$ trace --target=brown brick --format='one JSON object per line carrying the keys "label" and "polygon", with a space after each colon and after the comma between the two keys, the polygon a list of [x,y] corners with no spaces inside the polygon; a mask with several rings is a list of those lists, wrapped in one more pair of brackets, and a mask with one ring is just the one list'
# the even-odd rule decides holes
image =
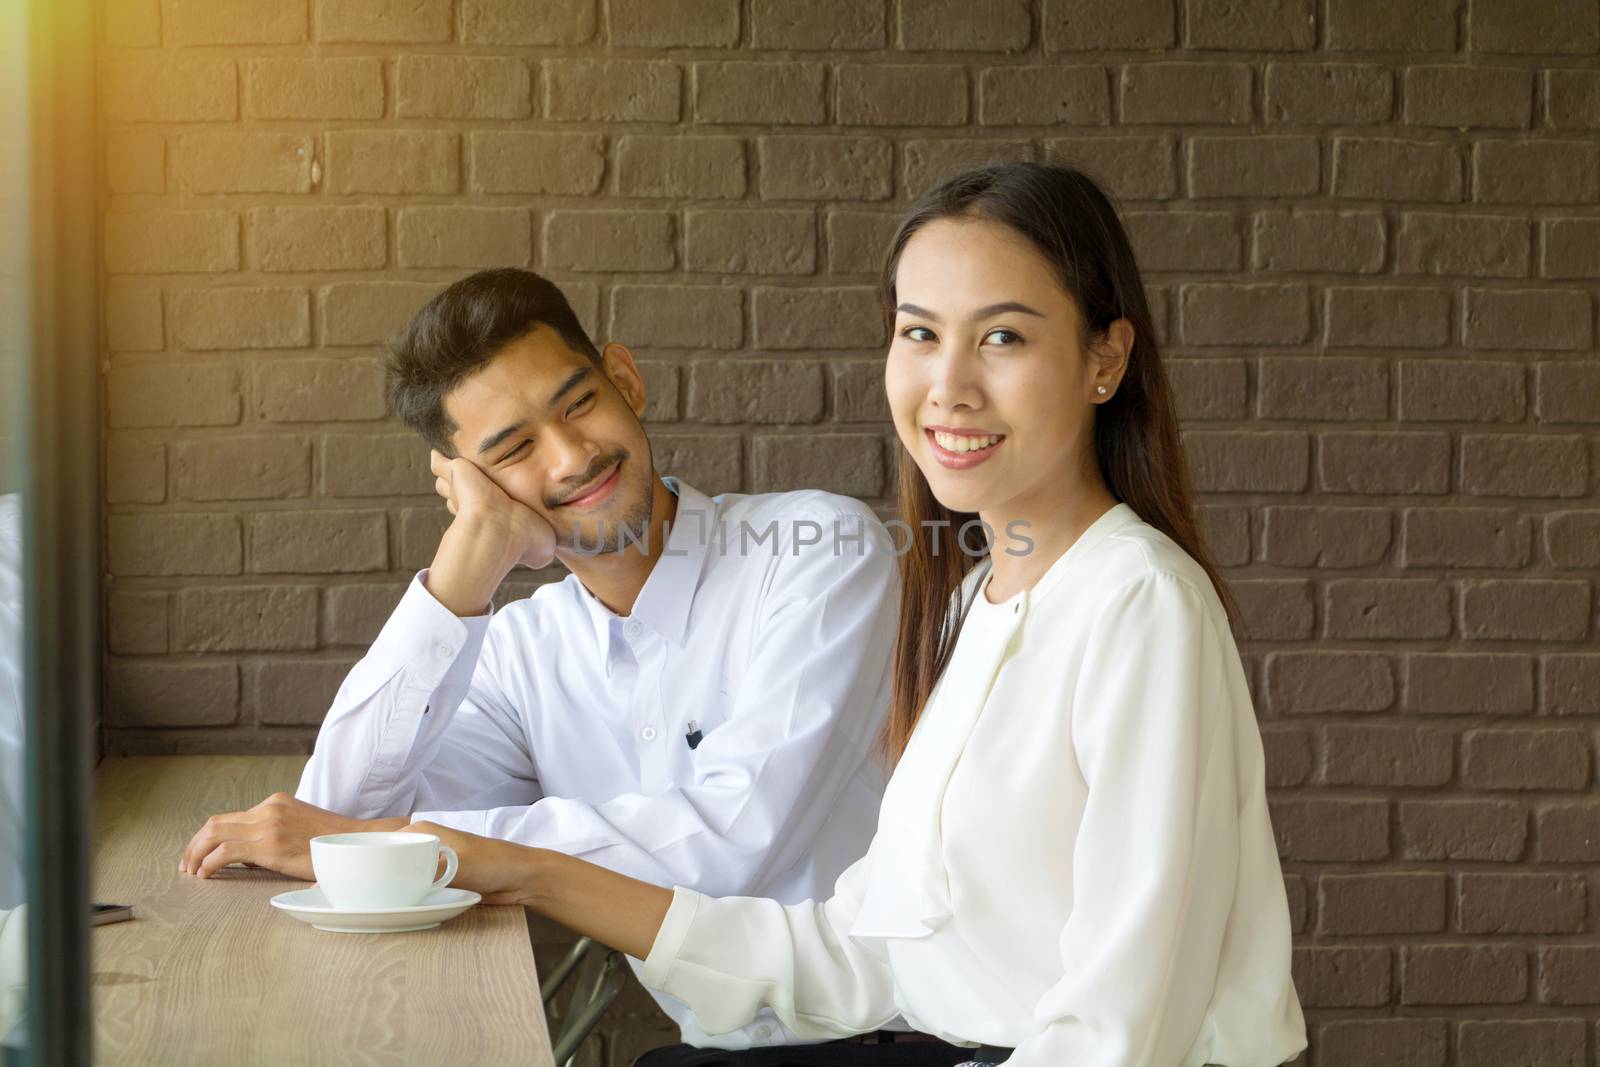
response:
{"label": "brown brick", "polygon": [[113,121],[149,122],[232,121],[238,116],[237,70],[233,59],[119,54],[105,59],[101,66],[103,74],[101,94],[106,118]]}
{"label": "brown brick", "polygon": [[1380,421],[1388,417],[1389,364],[1382,360],[1313,357],[1309,358],[1266,358],[1260,362],[1257,389],[1257,415],[1267,419],[1327,421],[1336,420]]}
{"label": "brown brick", "polygon": [[1264,748],[1265,780],[1268,787],[1290,787],[1303,784],[1310,776],[1313,764],[1311,735],[1308,730],[1274,727],[1262,727],[1261,734]]}
{"label": "brown brick", "polygon": [[826,51],[871,49],[884,45],[886,27],[884,5],[876,2],[863,3],[859,0],[816,0],[799,6],[787,0],[751,0],[752,47],[764,49],[822,50]]}
{"label": "brown brick", "polygon": [[1485,203],[1510,204],[1591,204],[1600,198],[1600,145],[1589,142],[1496,140],[1476,142],[1473,149],[1473,163],[1475,200]]}
{"label": "brown brick", "polygon": [[1528,959],[1521,947],[1486,945],[1444,945],[1411,946],[1401,949],[1401,1003],[1409,1005],[1482,1005],[1520,1003],[1527,997],[1529,985]]}
{"label": "brown brick", "polygon": [[1360,947],[1306,946],[1293,949],[1292,980],[1301,1005],[1313,1008],[1340,1008],[1381,1006],[1390,1003],[1391,959],[1389,948],[1376,946]]}
{"label": "brown brick", "polygon": [[532,251],[532,221],[528,212],[521,208],[434,206],[416,206],[401,209],[394,218],[397,262],[403,268],[451,268],[478,269],[503,266],[524,267],[530,262]]}
{"label": "brown brick", "polygon": [[1245,363],[1241,360],[1184,359],[1172,361],[1166,369],[1172,399],[1176,413],[1183,423],[1202,420],[1234,420],[1246,417],[1248,386]]}
{"label": "brown brick", "polygon": [[1587,444],[1582,436],[1528,435],[1467,435],[1462,436],[1462,487],[1468,493],[1481,496],[1540,497],[1575,497],[1587,492],[1589,477]]}
{"label": "brown brick", "polygon": [[1544,540],[1546,555],[1552,565],[1559,568],[1600,567],[1600,510],[1548,514],[1544,524]]}
{"label": "brown brick", "polygon": [[695,421],[714,423],[810,423],[821,419],[824,408],[824,376],[821,364],[795,361],[730,360],[726,361],[699,361],[691,366],[688,391],[688,417]]}
{"label": "brown brick", "polygon": [[139,131],[114,131],[106,137],[105,171],[110,190],[115,193],[160,193],[165,191],[165,141],[159,133]]}
{"label": "brown brick", "polygon": [[1529,225],[1526,220],[1502,216],[1481,216],[1420,212],[1405,212],[1396,239],[1396,268],[1401,274],[1464,275],[1483,277],[1522,277],[1528,275],[1531,245]]}
{"label": "brown brick", "polygon": [[612,59],[549,59],[543,63],[544,77],[545,118],[563,121],[637,122],[677,122],[681,114],[682,77],[678,64],[654,60]]}
{"label": "brown brick", "polygon": [[1543,96],[1546,124],[1561,129],[1600,129],[1600,71],[1581,69],[1558,69],[1546,71]]}
{"label": "brown brick", "polygon": [[[1600,1005],[1600,946],[1588,945],[1543,946],[1538,952],[1538,998],[1541,1003],[1567,1005]],[[1581,1059],[1574,1062],[1581,1064]]]}
{"label": "brown brick", "polygon": [[639,197],[704,199],[736,199],[744,197],[747,182],[744,142],[733,137],[696,137],[677,134],[670,136],[625,136],[619,139],[616,152],[617,190],[622,196]]}
{"label": "brown brick", "polygon": [[1536,1064],[1540,1067],[1583,1067],[1587,1062],[1586,1022],[1579,1019],[1530,1021],[1466,1021],[1460,1025],[1458,1041],[1460,1067],[1495,1067],[1515,1063]]}
{"label": "brown brick", "polygon": [[400,56],[396,64],[396,115],[400,118],[449,118],[526,119],[532,113],[532,80],[528,65],[522,59],[502,56],[461,56],[418,54]]}
{"label": "brown brick", "polygon": [[1239,285],[1190,283],[1180,289],[1180,331],[1185,343],[1199,345],[1281,345],[1304,343],[1310,336],[1310,302],[1307,287],[1300,285],[1256,284]]}
{"label": "brown brick", "polygon": [[1472,567],[1512,568],[1526,566],[1531,556],[1531,524],[1528,517],[1510,509],[1457,508],[1407,508],[1403,517],[1401,564],[1406,568],[1423,567],[1453,568]]}
{"label": "brown brick", "polygon": [[772,125],[819,124],[826,120],[825,68],[822,64],[790,62],[709,62],[695,64],[693,68],[695,117],[698,122]]}
{"label": "brown brick", "polygon": [[332,131],[326,135],[327,175],[328,191],[335,194],[446,194],[456,192],[460,185],[458,139],[454,133],[418,130],[374,130]]}
{"label": "brown brick", "polygon": [[107,503],[161,503],[166,499],[167,471],[166,449],[162,442],[134,438],[127,435],[115,435],[106,446],[105,491]]}
{"label": "brown brick", "polygon": [[1332,785],[1391,787],[1437,787],[1449,783],[1453,775],[1454,737],[1447,731],[1415,727],[1344,724],[1331,724],[1326,727],[1323,740],[1322,782]]}
{"label": "brown brick", "polygon": [[1464,339],[1468,347],[1477,348],[1581,350],[1589,348],[1593,341],[1591,302],[1587,293],[1580,290],[1497,290],[1470,288],[1465,291]]}
{"label": "brown brick", "polygon": [[1538,840],[1538,858],[1545,862],[1566,862],[1590,864],[1600,862],[1600,804],[1591,801],[1552,804],[1539,811],[1537,818]]}
{"label": "brown brick", "polygon": [[249,210],[247,220],[251,246],[258,269],[269,272],[293,271],[376,270],[384,268],[387,257],[386,215],[381,207],[345,206],[341,207],[266,207]]}
{"label": "brown brick", "polygon": [[1376,653],[1345,651],[1311,651],[1307,652],[1272,652],[1266,658],[1267,693],[1271,709],[1278,714],[1341,712],[1376,712],[1393,707],[1395,692],[1392,667],[1387,657]]}
{"label": "brown brick", "polygon": [[1252,265],[1257,270],[1341,273],[1373,273],[1383,269],[1385,238],[1383,216],[1372,212],[1296,211],[1267,210],[1254,216]]}
{"label": "brown brick", "polygon": [[1018,161],[1030,161],[1036,156],[1031,142],[1014,140],[992,141],[963,138],[959,139],[933,140],[912,139],[902,142],[902,174],[901,191],[908,196],[917,196],[955,174],[977,166]]}
{"label": "brown brick", "polygon": [[378,43],[428,43],[448,41],[452,34],[452,0],[315,0],[317,39],[327,42]]}
{"label": "brown brick", "polygon": [[1463,199],[1464,183],[1460,154],[1453,145],[1430,141],[1338,136],[1333,141],[1333,192],[1336,196],[1356,199],[1455,202]]}
{"label": "brown brick", "polygon": [[1375,640],[1444,638],[1451,634],[1450,605],[1450,586],[1440,581],[1417,579],[1352,579],[1331,580],[1326,586],[1325,628],[1328,636],[1336,638]]}
{"label": "brown brick", "polygon": [[696,272],[768,275],[810,274],[815,273],[817,236],[815,217],[808,211],[751,210],[691,210],[686,213],[685,261],[687,269]]}
{"label": "brown brick", "polygon": [[[1106,72],[1101,66],[994,66],[982,72],[979,89],[979,120],[983,125],[1069,126],[1102,126],[1110,123],[1110,93]],[[976,5],[963,4],[968,10],[981,11]]]}
{"label": "brown brick", "polygon": [[1189,48],[1200,49],[1282,51],[1308,50],[1315,45],[1316,23],[1313,3],[1309,0],[1193,0],[1185,8],[1185,43]]}
{"label": "brown brick", "polygon": [[1430,714],[1466,714],[1521,715],[1531,713],[1534,706],[1534,674],[1532,660],[1521,655],[1480,653],[1412,653],[1404,657],[1405,686],[1402,708],[1408,712]]}
{"label": "brown brick", "polygon": [[752,438],[752,492],[785,491],[802,487],[815,488],[860,498],[876,498],[883,492],[885,471],[881,438],[872,434],[808,434],[785,436],[762,435]]}
{"label": "brown brick", "polygon": [[1230,586],[1241,612],[1237,624],[1242,633],[1252,640],[1296,640],[1310,637],[1314,630],[1315,616],[1310,583],[1302,580],[1277,579],[1235,580]]}
{"label": "brown brick", "polygon": [[1323,797],[1272,802],[1270,815],[1280,856],[1287,861],[1361,862],[1384,859],[1390,854],[1388,805],[1382,800]]}
{"label": "brown brick", "polygon": [[1589,583],[1581,580],[1484,579],[1463,582],[1461,603],[1463,636],[1472,639],[1555,641],[1576,641],[1588,635],[1592,604]]}
{"label": "brown brick", "polygon": [[1161,200],[1175,195],[1177,187],[1176,149],[1173,139],[1163,135],[1120,136],[1048,139],[1044,142],[1046,159],[1051,162],[1063,162],[1083,169],[1120,201]]}
{"label": "brown brick", "polygon": [[1600,423],[1600,368],[1589,363],[1540,363],[1537,368],[1537,410],[1540,423]]}
{"label": "brown brick", "polygon": [[119,48],[158,47],[161,43],[161,19],[158,0],[125,0],[121,3],[101,5],[99,11],[104,40],[107,45]]}
{"label": "brown brick", "polygon": [[1407,859],[1429,861],[1449,860],[1515,862],[1522,858],[1527,840],[1528,811],[1523,804],[1491,800],[1404,800],[1399,803],[1400,852]]}
{"label": "brown brick", "polygon": [[576,212],[572,211],[553,211],[547,218],[544,231],[544,261],[548,266],[580,271],[668,271],[676,264],[674,216],[663,212],[619,211]]}
{"label": "brown brick", "polygon": [[175,343],[182,348],[193,350],[289,348],[310,345],[309,295],[301,288],[255,287],[231,287],[180,290],[172,294],[171,308]]}
{"label": "brown brick", "polygon": [[1386,67],[1374,64],[1316,64],[1275,62],[1267,65],[1265,77],[1265,110],[1269,122],[1291,125],[1374,125],[1388,121],[1393,111],[1393,73]]}
{"label": "brown brick", "polygon": [[111,278],[106,282],[104,311],[107,340],[113,351],[159,351],[166,347],[161,290],[159,284],[131,278]]}
{"label": "brown brick", "polygon": [[1316,1029],[1315,1040],[1321,1062],[1339,1065],[1360,1064],[1366,1067],[1447,1067],[1448,1032],[1446,1020],[1435,1019],[1357,1018],[1321,1023]]}
{"label": "brown brick", "polygon": [[728,287],[669,285],[654,286],[620,285],[613,290],[608,334],[629,345],[644,348],[728,349],[738,347],[744,340],[741,290]]}
{"label": "brown brick", "polygon": [[1188,142],[1187,181],[1190,195],[1197,198],[1220,197],[1240,198],[1310,196],[1320,188],[1319,146],[1316,137],[1264,136],[1258,134],[1247,136],[1192,137]]}
{"label": "brown brick", "polygon": [[1132,64],[1123,68],[1120,82],[1121,122],[1128,124],[1201,125],[1243,125],[1249,123],[1252,116],[1250,67],[1243,65],[1186,61]]}
{"label": "brown brick", "polygon": [[414,572],[430,565],[444,532],[453,519],[446,509],[438,504],[425,507],[408,508],[400,510],[400,553],[399,570]]}
{"label": "brown brick", "polygon": [[341,584],[324,587],[323,596],[322,635],[325,644],[368,646],[378,635],[382,626],[398,604],[405,590],[406,582],[382,584]]}
{"label": "brown brick", "polygon": [[1332,286],[1326,291],[1324,307],[1325,337],[1327,345],[1344,347],[1435,348],[1447,344],[1450,339],[1450,295],[1444,291],[1393,286],[1354,287]]}
{"label": "brown brick", "polygon": [[263,119],[378,119],[384,114],[383,62],[375,57],[341,57],[308,59],[284,57],[250,59],[244,66],[245,112],[249,117]]}
{"label": "brown brick", "polygon": [[237,373],[232,367],[186,364],[178,366],[142,366],[113,368],[107,376],[108,422],[113,428],[234,425],[240,421],[241,401]]}
{"label": "brown brick", "polygon": [[1123,219],[1142,271],[1239,270],[1243,262],[1239,219],[1231,212],[1150,211],[1126,213]]}
{"label": "brown brick", "polygon": [[1447,434],[1341,432],[1321,434],[1319,441],[1319,483],[1324,491],[1382,495],[1439,494],[1450,491],[1450,438]]}
{"label": "brown brick", "polygon": [[1391,539],[1389,511],[1374,508],[1270,507],[1263,511],[1263,545],[1261,558],[1266,562],[1283,566],[1337,568],[1370,566],[1382,561],[1387,554]]}
{"label": "brown brick", "polygon": [[651,443],[656,469],[662,473],[678,476],[702,491],[713,494],[740,491],[744,488],[743,465],[741,438],[737,435],[688,434],[652,434]]}
{"label": "brown brick", "polygon": [[250,518],[249,570],[265,574],[345,574],[388,569],[387,516],[383,511],[352,511],[318,510],[314,511],[276,511],[257,513]]}
{"label": "brown brick", "polygon": [[111,659],[106,680],[107,725],[134,727],[186,727],[230,725],[237,720],[239,697],[237,666],[230,662],[132,661]]}
{"label": "brown brick", "polygon": [[842,422],[883,422],[891,418],[883,387],[884,368],[881,360],[849,360],[833,362],[830,367],[832,377],[833,419]]}
{"label": "brown brick", "polygon": [[1176,18],[1174,0],[1134,0],[1109,6],[1086,0],[1045,0],[1043,16],[1044,41],[1048,51],[1144,50],[1161,48],[1176,43]]}
{"label": "brown brick", "polygon": [[1559,654],[1545,656],[1542,663],[1541,709],[1548,714],[1590,714],[1600,710],[1600,656],[1576,654]]}
{"label": "brown brick", "polygon": [[1319,897],[1318,916],[1320,933],[1333,936],[1431,933],[1443,931],[1446,923],[1448,879],[1444,874],[1435,872],[1386,872],[1354,875],[1324,874],[1318,879]]}
{"label": "brown brick", "polygon": [[964,69],[956,66],[874,64],[842,64],[835,71],[836,119],[841,125],[870,126],[959,126],[967,120],[968,80]]}
{"label": "brown brick", "polygon": [[610,0],[608,5],[609,23],[609,41],[612,46],[651,48],[696,47],[731,47],[737,43],[740,31],[739,0],[681,0],[671,5],[663,5],[653,0]]}
{"label": "brown brick", "polygon": [[1408,125],[1456,128],[1524,128],[1529,125],[1533,109],[1533,72],[1524,69],[1451,65],[1411,67],[1404,72],[1404,119]]}
{"label": "brown brick", "polygon": [[523,0],[461,0],[461,39],[468,43],[501,47],[509,45],[584,45],[593,38],[597,20],[595,0],[542,0],[536,5],[529,5]]}
{"label": "brown brick", "polygon": [[1593,55],[1600,47],[1600,13],[1590,4],[1550,0],[1528,3],[1515,0],[1473,0],[1468,9],[1466,24],[1467,46],[1474,52]]}
{"label": "brown brick", "polygon": [[307,496],[310,488],[310,444],[303,437],[277,436],[209,437],[176,442],[172,445],[175,492],[180,499],[196,501],[269,499]]}
{"label": "brown brick", "polygon": [[1542,220],[1541,271],[1544,277],[1561,278],[1600,278],[1600,219],[1556,218]]}
{"label": "brown brick", "polygon": [[1452,0],[1419,0],[1399,5],[1367,0],[1329,0],[1326,16],[1326,46],[1331,50],[1398,52],[1452,52],[1456,46],[1456,3]]}
{"label": "brown brick", "polygon": [[898,38],[901,49],[916,51],[1018,51],[1030,43],[1032,35],[1031,4],[1026,0],[1001,0],[976,6],[962,0],[906,0],[898,5]]}
{"label": "brown brick", "polygon": [[1398,363],[1400,419],[1407,422],[1445,421],[1522,422],[1526,413],[1525,369],[1521,364],[1468,361],[1452,358],[1447,360],[1403,360]]}
{"label": "brown brick", "polygon": [[319,316],[324,344],[337,346],[382,344],[394,333],[426,302],[443,288],[442,284],[411,282],[341,282],[322,287],[319,292]]}
{"label": "brown brick", "polygon": [[342,497],[374,497],[429,494],[433,491],[433,478],[428,468],[426,446],[413,434],[327,434],[320,441],[321,485],[324,495]]}
{"label": "brown brick", "polygon": [[239,223],[233,212],[197,210],[193,211],[156,211],[110,212],[105,215],[105,256],[107,269],[113,273],[199,273],[237,270],[240,266]]}
{"label": "brown brick", "polygon": [[1471,788],[1483,790],[1580,790],[1589,783],[1592,769],[1587,732],[1575,729],[1507,729],[1469,731],[1464,738],[1463,781]]}
{"label": "brown brick", "polygon": [[1498,934],[1575,933],[1584,930],[1587,907],[1587,882],[1581,875],[1542,873],[1512,874],[1490,873],[1463,873],[1459,879],[1458,926],[1465,933]]}
{"label": "brown brick", "polygon": [[884,200],[893,188],[893,158],[889,142],[879,138],[802,138],[788,136],[784,138],[758,138],[756,143],[762,200]]}
{"label": "brown brick", "polygon": [[1309,476],[1309,439],[1304,433],[1269,431],[1188,431],[1183,436],[1184,447],[1188,457],[1196,489],[1201,492],[1301,492],[1307,487]]}
{"label": "brown brick", "polygon": [[238,586],[184,589],[177,596],[177,647],[190,651],[270,651],[308,649],[316,646],[317,593],[314,588],[287,586]]}
{"label": "brown brick", "polygon": [[191,45],[287,44],[305,41],[307,33],[306,5],[299,0],[166,0],[164,24],[169,42],[182,46]]}
{"label": "brown brick", "polygon": [[387,412],[382,368],[376,360],[346,359],[316,359],[312,360],[274,360],[254,366],[254,409],[258,418],[268,422],[291,423],[344,421],[369,421],[383,418]]}
{"label": "brown brick", "polygon": [[273,726],[321,724],[339,688],[353,666],[353,661],[346,659],[332,660],[296,658],[268,660],[244,665],[244,710],[247,718],[260,724]]}
{"label": "brown brick", "polygon": [[680,388],[681,369],[677,364],[661,360],[636,360],[637,366],[643,380],[646,392],[646,406],[642,419],[645,423],[678,421],[681,413]]}
{"label": "brown brick", "polygon": [[602,135],[582,133],[551,133],[498,130],[475,130],[470,133],[469,147],[472,189],[477,192],[498,193],[528,193],[562,195],[591,195],[599,191],[605,171],[605,139]]}
{"label": "brown brick", "polygon": [[107,628],[108,648],[114,653],[133,655],[161,654],[168,651],[168,597],[166,593],[131,593],[111,592],[107,598]]}
{"label": "brown brick", "polygon": [[767,349],[809,349],[874,348],[883,342],[885,333],[879,296],[875,288],[862,286],[792,288],[758,287],[752,291],[756,346]]}
{"label": "brown brick", "polygon": [[110,573],[119,576],[156,575],[216,575],[239,574],[242,568],[242,554],[238,521],[233,515],[183,514],[114,514],[108,517],[108,556]]}

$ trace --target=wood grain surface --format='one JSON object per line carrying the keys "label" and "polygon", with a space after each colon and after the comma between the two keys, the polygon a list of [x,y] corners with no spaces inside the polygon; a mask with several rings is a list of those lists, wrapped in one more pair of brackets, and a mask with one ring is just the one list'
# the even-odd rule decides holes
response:
{"label": "wood grain surface", "polygon": [[176,870],[182,847],[210,814],[249,807],[275,790],[293,791],[306,758],[299,756],[234,757],[177,756],[108,758],[97,772],[94,900],[135,905],[136,920],[95,928],[92,938],[96,1063],[120,1065],[284,1065],[288,1064],[551,1065],[553,1061],[523,909],[479,906],[433,930],[400,934],[341,934],[318,931],[268,906],[272,895],[308,885],[267,871],[231,867],[205,882]]}

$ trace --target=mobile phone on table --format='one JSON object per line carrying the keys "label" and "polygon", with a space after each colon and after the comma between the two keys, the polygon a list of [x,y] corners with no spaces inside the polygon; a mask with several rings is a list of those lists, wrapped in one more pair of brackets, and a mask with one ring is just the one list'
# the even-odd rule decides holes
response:
{"label": "mobile phone on table", "polygon": [[125,905],[101,903],[93,903],[92,908],[92,925],[99,926],[133,919],[133,909],[131,905]]}

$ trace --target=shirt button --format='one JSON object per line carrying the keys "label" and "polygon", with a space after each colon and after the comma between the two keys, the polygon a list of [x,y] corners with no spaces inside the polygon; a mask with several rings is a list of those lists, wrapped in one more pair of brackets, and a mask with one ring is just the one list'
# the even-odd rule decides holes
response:
{"label": "shirt button", "polygon": [[770,1025],[762,1024],[756,1030],[756,1036],[762,1040],[770,1040],[772,1033],[772,1029]]}
{"label": "shirt button", "polygon": [[447,658],[451,657],[454,653],[454,649],[449,645],[441,642],[435,646],[437,652],[440,657]]}
{"label": "shirt button", "polygon": [[643,740],[647,742],[653,741],[657,735],[656,729],[652,726],[646,726],[641,731],[640,735]]}
{"label": "shirt button", "polygon": [[637,620],[630,620],[625,627],[625,631],[629,637],[638,637],[642,630],[642,626]]}

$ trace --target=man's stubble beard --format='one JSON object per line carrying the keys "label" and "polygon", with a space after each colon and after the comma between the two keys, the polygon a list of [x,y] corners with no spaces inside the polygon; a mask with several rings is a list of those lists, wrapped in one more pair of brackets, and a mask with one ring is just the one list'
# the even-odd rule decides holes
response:
{"label": "man's stubble beard", "polygon": [[[586,536],[580,524],[575,524],[557,537],[557,545],[560,550],[569,554],[589,557],[618,552],[626,547],[646,546],[652,520],[654,497],[652,479],[653,465],[646,463],[640,477],[642,493],[639,500],[619,519],[600,523],[598,533]],[[631,455],[624,455],[623,465],[631,465]]]}

